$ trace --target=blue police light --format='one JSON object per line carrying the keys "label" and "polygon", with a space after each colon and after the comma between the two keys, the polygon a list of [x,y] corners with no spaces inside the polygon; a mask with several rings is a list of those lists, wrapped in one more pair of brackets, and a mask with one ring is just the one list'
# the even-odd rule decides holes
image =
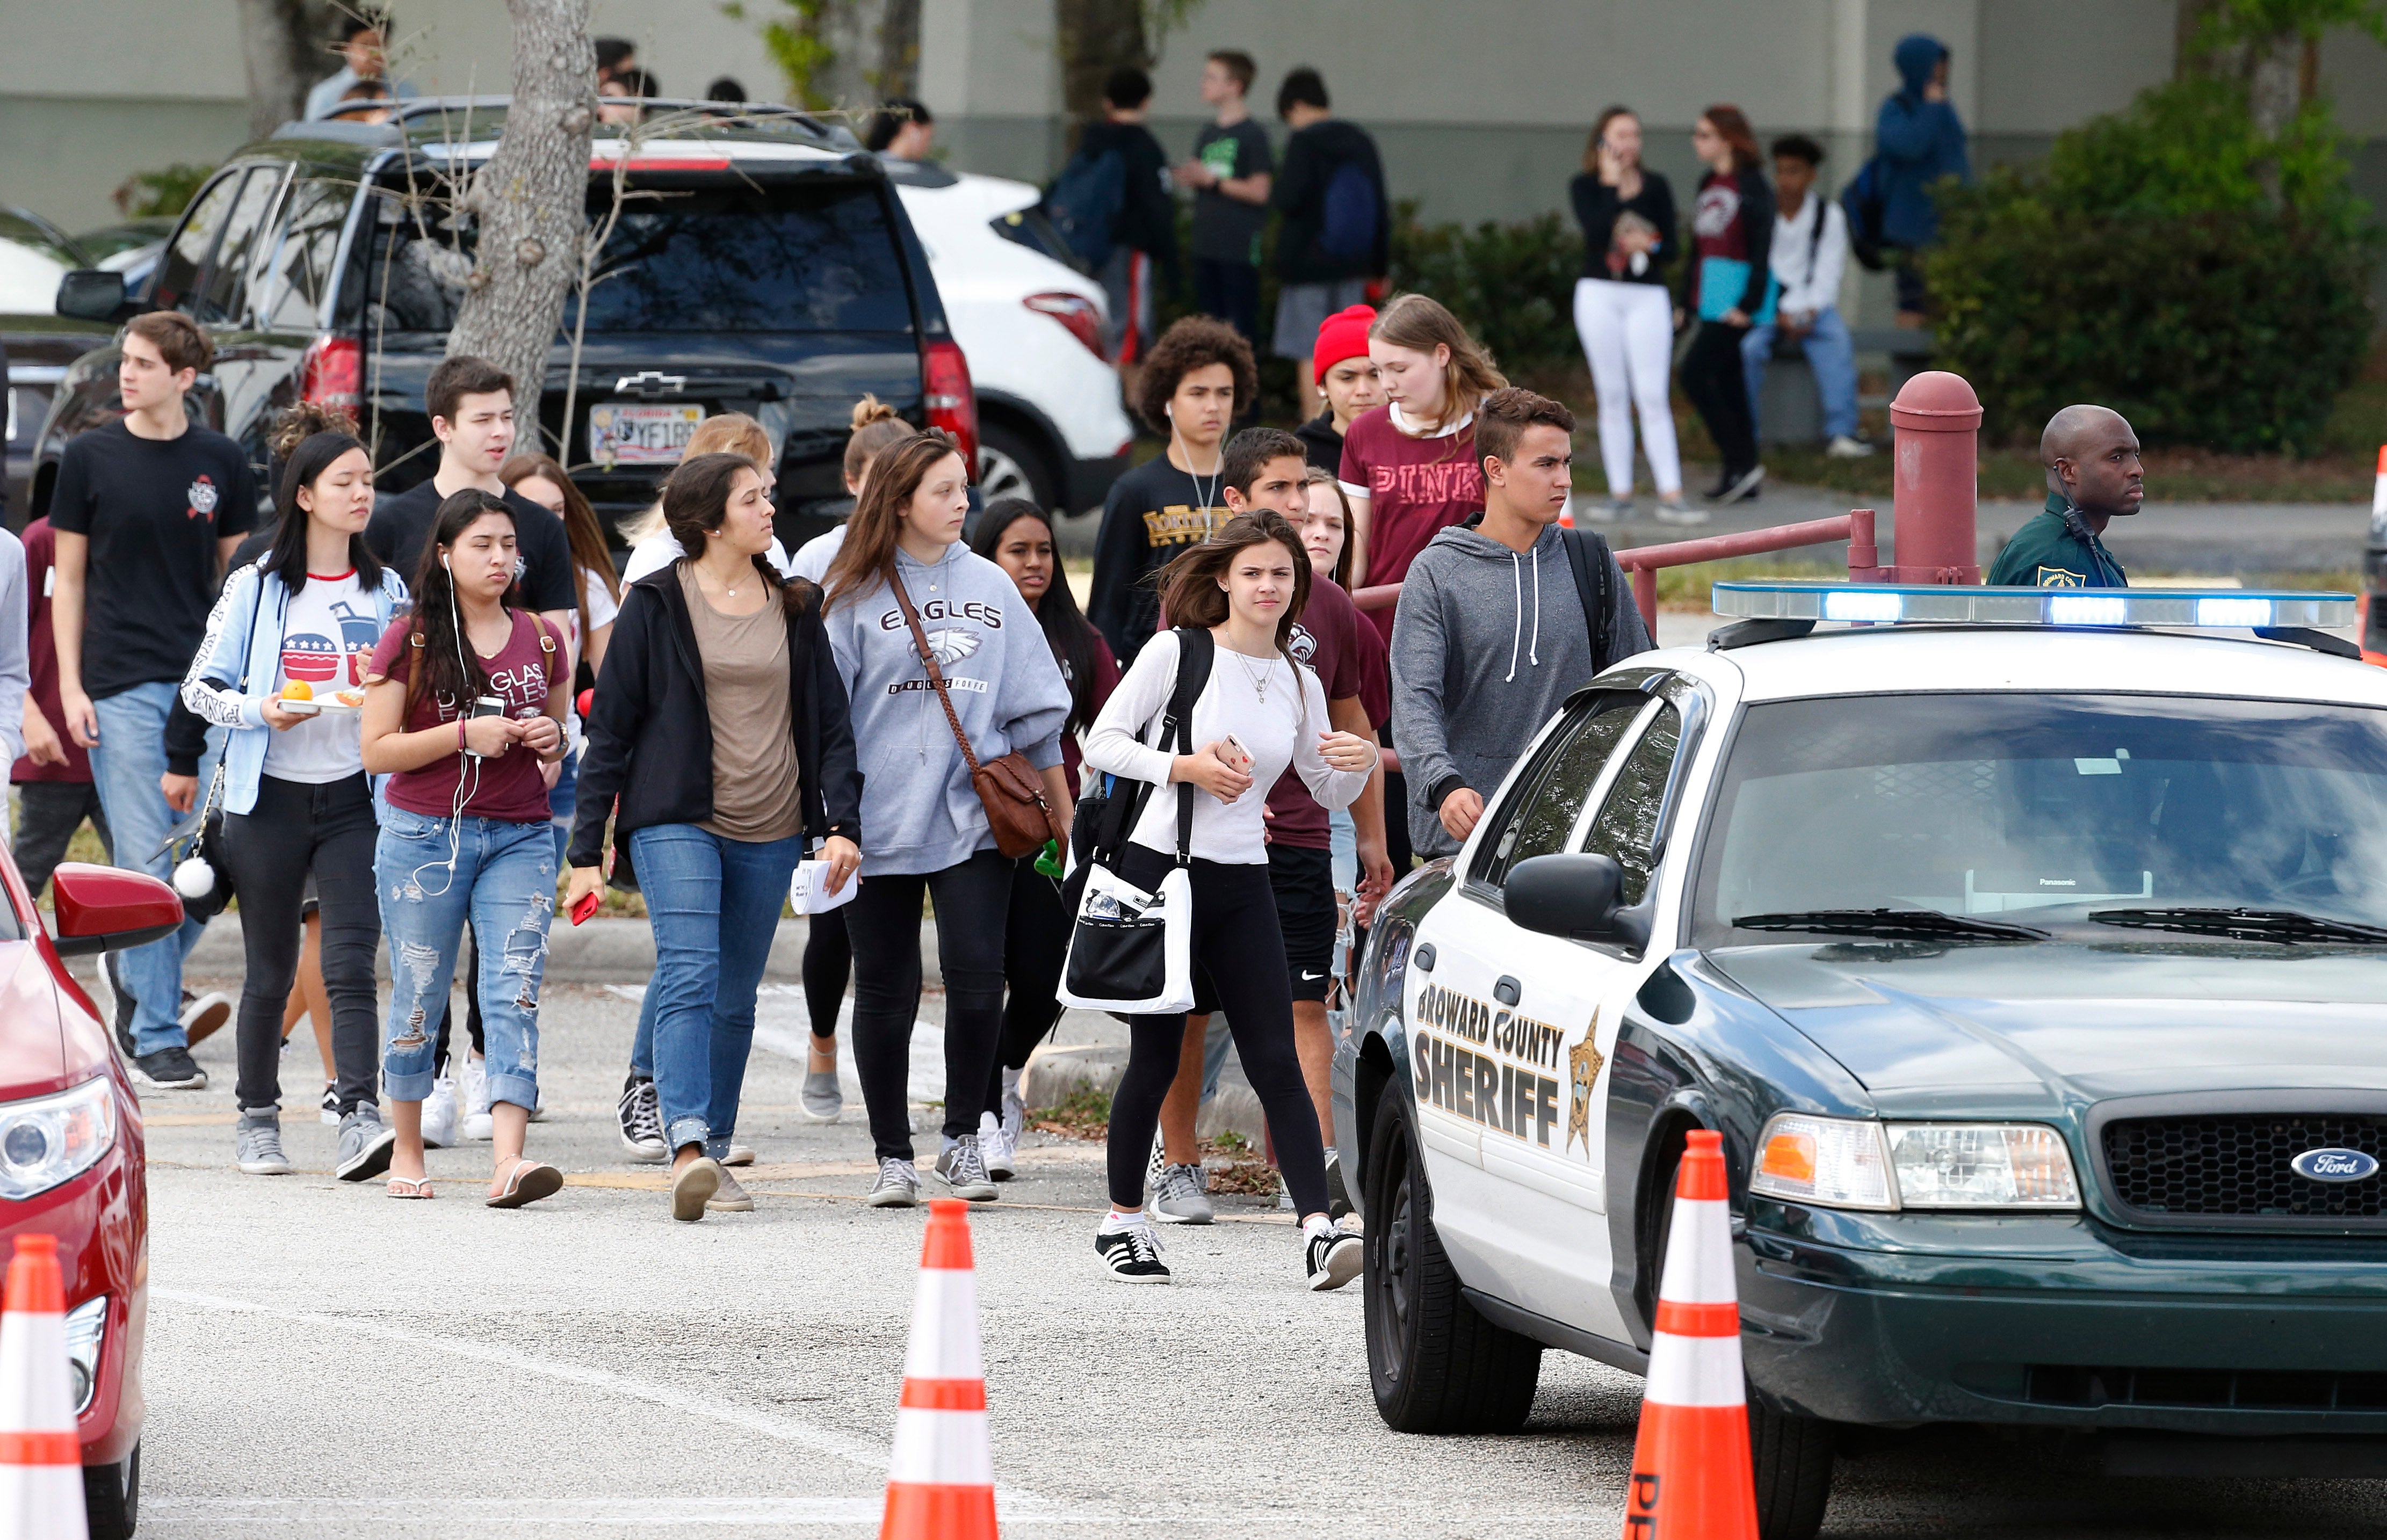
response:
{"label": "blue police light", "polygon": [[1734,580],[1713,585],[1713,612],[1729,618],[1801,620],[1851,624],[1947,624],[2232,629],[2288,627],[2333,628],[2355,625],[2355,597],[2343,592],[2160,589],[2074,589]]}

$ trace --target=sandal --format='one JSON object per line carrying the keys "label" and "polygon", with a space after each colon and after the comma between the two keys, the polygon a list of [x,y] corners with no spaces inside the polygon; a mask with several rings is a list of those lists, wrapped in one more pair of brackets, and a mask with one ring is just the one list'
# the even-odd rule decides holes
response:
{"label": "sandal", "polygon": [[562,1185],[562,1173],[551,1165],[522,1157],[517,1162],[500,1192],[485,1199],[486,1205],[496,1208],[518,1208],[557,1193]]}
{"label": "sandal", "polygon": [[426,1176],[420,1178],[389,1177],[385,1192],[390,1198],[410,1200],[428,1200],[436,1196],[429,1184],[430,1179]]}

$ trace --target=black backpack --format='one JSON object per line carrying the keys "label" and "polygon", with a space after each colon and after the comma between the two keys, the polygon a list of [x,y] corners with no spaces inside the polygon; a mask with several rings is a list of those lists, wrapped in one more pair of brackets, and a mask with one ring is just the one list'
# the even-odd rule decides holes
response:
{"label": "black backpack", "polygon": [[1607,619],[1612,600],[1610,550],[1603,537],[1595,531],[1561,527],[1560,534],[1583,608],[1595,661],[1594,674],[1604,671],[1612,661],[1608,651],[1609,627]]}
{"label": "black backpack", "polygon": [[1867,271],[1879,271],[1886,268],[1883,228],[1886,216],[1886,201],[1882,188],[1885,174],[1879,154],[1865,162],[1840,195],[1839,202],[1846,217],[1851,252]]}

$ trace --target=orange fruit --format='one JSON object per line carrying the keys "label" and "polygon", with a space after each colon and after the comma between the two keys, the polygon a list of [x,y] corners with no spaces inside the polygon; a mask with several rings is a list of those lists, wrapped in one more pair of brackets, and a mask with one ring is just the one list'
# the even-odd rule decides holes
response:
{"label": "orange fruit", "polygon": [[288,701],[312,701],[314,693],[310,685],[304,680],[290,680],[282,691],[282,698]]}

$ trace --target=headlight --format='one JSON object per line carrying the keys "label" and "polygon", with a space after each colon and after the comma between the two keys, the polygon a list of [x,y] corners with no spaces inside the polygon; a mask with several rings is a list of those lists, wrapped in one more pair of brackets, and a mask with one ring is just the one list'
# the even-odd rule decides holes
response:
{"label": "headlight", "polygon": [[1861,1210],[1928,1209],[2078,1209],[2078,1191],[2066,1144],[2057,1130],[2037,1124],[1881,1123],[1780,1113],[1765,1125],[1750,1185],[1750,1193],[1812,1205]]}
{"label": "headlight", "polygon": [[108,1304],[107,1295],[102,1294],[67,1313],[64,1322],[70,1372],[73,1409],[79,1415],[89,1407],[95,1392],[97,1370],[103,1348]]}
{"label": "headlight", "polygon": [[103,1075],[63,1092],[42,1098],[0,1104],[0,1198],[22,1201],[50,1190],[88,1169],[111,1148],[117,1133],[117,1115],[111,1082]]}

